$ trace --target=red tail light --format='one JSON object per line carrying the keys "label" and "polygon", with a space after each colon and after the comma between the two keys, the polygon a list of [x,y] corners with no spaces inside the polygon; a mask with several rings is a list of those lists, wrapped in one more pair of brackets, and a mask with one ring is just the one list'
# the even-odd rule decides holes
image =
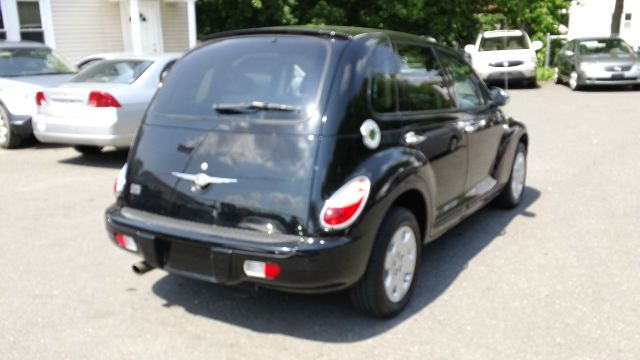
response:
{"label": "red tail light", "polygon": [[36,104],[39,106],[46,106],[47,104],[47,102],[43,91],[38,91],[35,96]]}
{"label": "red tail light", "polygon": [[336,230],[343,229],[351,225],[358,217],[364,208],[369,194],[370,186],[370,181],[366,176],[361,176],[353,179],[343,186],[330,197],[325,203],[320,215],[320,222],[323,227],[328,230]]}
{"label": "red tail light", "polygon": [[89,95],[88,102],[88,106],[93,107],[102,108],[109,107],[113,107],[117,108],[121,107],[120,103],[110,94],[104,91],[92,91]]}

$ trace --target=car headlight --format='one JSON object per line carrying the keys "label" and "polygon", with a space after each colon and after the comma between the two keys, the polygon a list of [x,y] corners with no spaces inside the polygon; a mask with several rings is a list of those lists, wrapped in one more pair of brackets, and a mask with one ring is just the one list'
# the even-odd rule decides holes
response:
{"label": "car headlight", "polygon": [[535,56],[533,56],[529,58],[527,62],[534,65],[537,65],[537,57]]}

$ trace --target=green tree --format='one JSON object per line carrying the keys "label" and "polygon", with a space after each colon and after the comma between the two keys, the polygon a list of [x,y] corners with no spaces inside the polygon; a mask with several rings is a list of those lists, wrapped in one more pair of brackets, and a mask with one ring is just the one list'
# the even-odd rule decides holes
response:
{"label": "green tree", "polygon": [[197,5],[198,28],[201,35],[232,29],[267,26],[307,24],[357,26],[388,29],[423,35],[429,35],[443,42],[464,44],[473,40],[479,31],[492,29],[496,22],[507,28],[516,28],[528,31],[533,39],[542,40],[547,32],[555,33],[561,16],[560,10],[569,6],[570,0],[394,0],[372,0],[366,1],[344,0],[198,0]]}

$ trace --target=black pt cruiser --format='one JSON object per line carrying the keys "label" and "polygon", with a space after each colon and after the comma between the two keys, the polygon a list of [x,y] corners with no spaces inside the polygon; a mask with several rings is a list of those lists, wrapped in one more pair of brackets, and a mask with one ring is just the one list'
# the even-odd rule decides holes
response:
{"label": "black pt cruiser", "polygon": [[348,289],[356,309],[377,317],[391,317],[405,308],[414,287],[422,247],[492,200],[505,207],[518,206],[525,186],[528,137],[524,125],[504,116],[499,107],[507,101],[507,94],[498,88],[488,89],[458,53],[422,37],[382,30],[355,28],[282,27],[244,30],[214,34],[175,64],[149,107],[125,165],[115,183],[116,203],[106,210],[106,226],[113,242],[140,255],[144,259],[133,267],[139,274],[158,267],[175,274],[227,285],[247,283],[262,287],[302,293],[320,293]]}

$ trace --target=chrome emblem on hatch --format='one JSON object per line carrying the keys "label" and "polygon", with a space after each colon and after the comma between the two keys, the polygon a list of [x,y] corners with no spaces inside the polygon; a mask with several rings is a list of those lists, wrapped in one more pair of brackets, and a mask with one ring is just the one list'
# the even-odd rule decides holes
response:
{"label": "chrome emblem on hatch", "polygon": [[236,183],[237,179],[214,177],[209,176],[203,173],[194,174],[190,174],[175,172],[171,172],[172,175],[181,179],[193,182],[191,189],[192,191],[201,190],[205,188],[211,184],[221,184]]}

